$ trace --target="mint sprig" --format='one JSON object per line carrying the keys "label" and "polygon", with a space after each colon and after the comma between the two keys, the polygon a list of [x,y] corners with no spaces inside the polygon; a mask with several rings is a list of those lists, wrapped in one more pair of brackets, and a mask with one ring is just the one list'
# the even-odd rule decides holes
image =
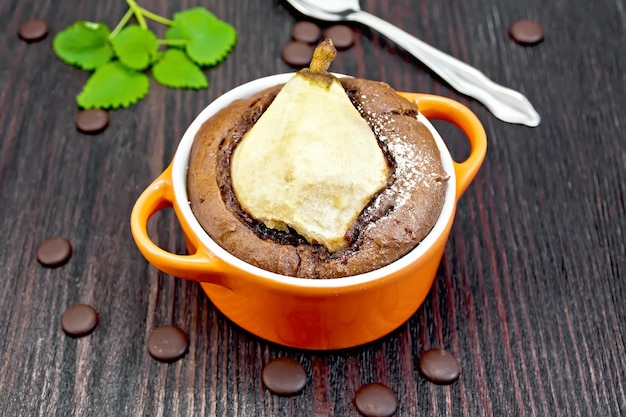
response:
{"label": "mint sprig", "polygon": [[[143,72],[152,69],[152,74],[157,82],[168,87],[197,89],[209,87],[203,68],[216,65],[225,59],[236,43],[237,33],[233,27],[202,7],[195,7],[175,14],[171,20],[149,11],[138,5],[136,0],[126,0],[129,9],[111,32],[104,23],[79,21],[57,34],[53,41],[53,48],[58,57],[66,63],[88,71],[94,71],[77,97],[77,104],[82,108],[117,108],[131,106],[146,95],[150,85],[148,75]],[[165,38],[160,40],[148,25],[148,20],[168,27]],[[136,24],[129,24],[134,17]]]}

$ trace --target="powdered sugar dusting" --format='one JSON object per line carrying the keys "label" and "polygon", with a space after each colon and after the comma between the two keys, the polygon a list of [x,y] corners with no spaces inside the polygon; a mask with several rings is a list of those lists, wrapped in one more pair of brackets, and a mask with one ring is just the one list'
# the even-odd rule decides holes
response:
{"label": "powdered sugar dusting", "polygon": [[395,201],[394,208],[398,209],[405,205],[411,198],[415,189],[419,185],[430,188],[433,177],[427,172],[431,161],[429,157],[423,153],[415,143],[408,141],[405,135],[401,137],[394,126],[395,120],[400,115],[388,114],[377,115],[368,111],[364,115],[369,122],[378,139],[391,157],[394,164],[393,181],[377,199],[372,204],[374,210],[380,202],[382,195],[393,196]]}

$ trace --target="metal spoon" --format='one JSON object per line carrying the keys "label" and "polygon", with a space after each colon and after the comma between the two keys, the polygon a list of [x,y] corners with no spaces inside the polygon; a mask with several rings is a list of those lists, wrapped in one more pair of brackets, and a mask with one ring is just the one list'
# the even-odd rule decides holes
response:
{"label": "metal spoon", "polygon": [[286,0],[298,11],[308,16],[325,21],[352,21],[364,24],[378,31],[413,55],[458,91],[476,99],[481,102],[498,118],[506,122],[526,125],[532,127],[538,126],[541,118],[526,97],[518,92],[500,85],[492,81],[480,71],[440,51],[393,25],[373,15],[361,10],[358,0]]}

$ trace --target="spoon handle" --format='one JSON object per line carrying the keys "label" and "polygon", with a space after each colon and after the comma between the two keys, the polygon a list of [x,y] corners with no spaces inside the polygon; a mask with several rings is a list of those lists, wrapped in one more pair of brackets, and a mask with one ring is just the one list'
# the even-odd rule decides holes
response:
{"label": "spoon handle", "polygon": [[509,123],[521,124],[533,127],[538,126],[541,120],[539,115],[525,96],[518,92],[500,85],[490,80],[485,74],[453,57],[442,52],[386,21],[364,11],[355,11],[348,16],[349,20],[364,24],[378,31],[413,55],[452,86],[455,90],[474,98],[481,102],[499,119]]}

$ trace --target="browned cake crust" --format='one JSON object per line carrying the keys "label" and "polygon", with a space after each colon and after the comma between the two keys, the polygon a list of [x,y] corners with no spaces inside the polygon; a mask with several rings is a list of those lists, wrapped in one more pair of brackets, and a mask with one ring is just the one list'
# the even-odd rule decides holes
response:
{"label": "browned cake crust", "polygon": [[187,183],[189,199],[193,213],[207,233],[224,249],[239,258],[258,267],[284,275],[308,278],[334,278],[354,275],[374,270],[393,262],[407,253],[423,239],[435,223],[443,205],[447,176],[442,166],[438,148],[429,130],[416,119],[417,109],[415,105],[396,94],[387,84],[355,78],[343,78],[341,82],[353,103],[373,130],[391,168],[391,175],[387,186],[371,200],[347,234],[351,244],[345,249],[330,254],[323,246],[309,243],[295,232],[286,232],[270,229],[253,219],[241,209],[234,195],[230,180],[230,159],[234,149],[243,136],[269,106],[282,86],[277,86],[258,93],[248,99],[235,101],[205,122],[196,136],[190,155]]}

